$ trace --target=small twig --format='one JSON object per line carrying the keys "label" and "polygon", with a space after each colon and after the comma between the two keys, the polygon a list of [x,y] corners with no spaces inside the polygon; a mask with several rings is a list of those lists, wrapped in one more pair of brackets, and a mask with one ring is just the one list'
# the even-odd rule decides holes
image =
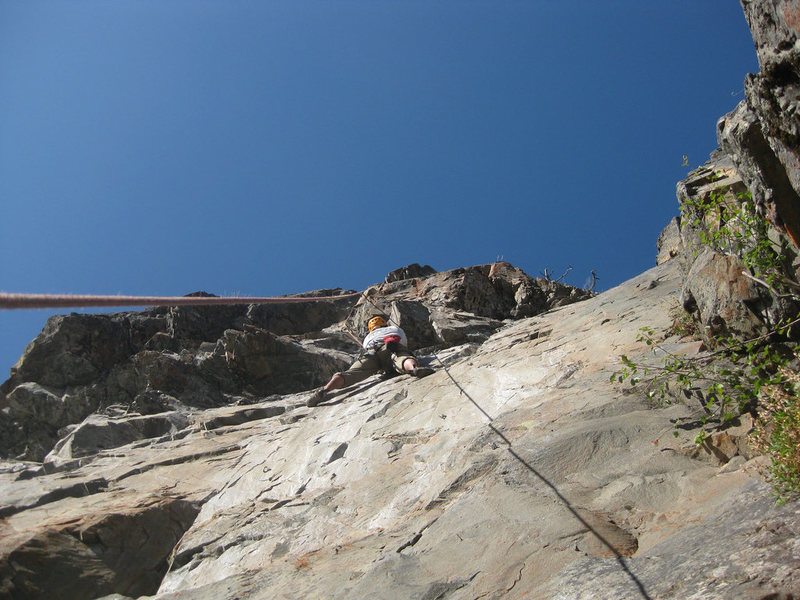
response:
{"label": "small twig", "polygon": [[563,280],[570,271],[573,270],[573,267],[569,266],[562,276],[555,280],[555,282],[559,282]]}
{"label": "small twig", "polygon": [[[795,298],[798,296],[795,294],[782,294],[775,290],[771,285],[764,281],[752,275],[746,271],[742,271],[742,275],[746,277],[759,283],[768,289],[777,297],[782,298]],[[785,278],[784,283],[789,286],[800,290],[800,285]]]}

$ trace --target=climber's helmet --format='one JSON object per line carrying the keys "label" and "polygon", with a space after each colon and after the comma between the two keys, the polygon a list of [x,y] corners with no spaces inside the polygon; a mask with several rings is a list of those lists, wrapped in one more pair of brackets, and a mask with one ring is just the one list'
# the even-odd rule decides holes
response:
{"label": "climber's helmet", "polygon": [[386,320],[381,316],[373,316],[368,322],[368,328],[370,332],[379,327],[383,327],[387,326]]}

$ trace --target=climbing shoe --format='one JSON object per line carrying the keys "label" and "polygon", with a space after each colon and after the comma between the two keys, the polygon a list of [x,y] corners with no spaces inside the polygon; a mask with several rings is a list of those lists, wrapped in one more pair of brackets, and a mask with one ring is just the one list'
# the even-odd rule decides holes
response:
{"label": "climbing shoe", "polygon": [[308,399],[306,403],[307,407],[314,407],[325,401],[327,397],[327,393],[324,388],[320,388],[313,393]]}
{"label": "climbing shoe", "polygon": [[411,371],[411,375],[415,377],[420,378],[425,377],[435,372],[433,368],[427,367],[416,367]]}

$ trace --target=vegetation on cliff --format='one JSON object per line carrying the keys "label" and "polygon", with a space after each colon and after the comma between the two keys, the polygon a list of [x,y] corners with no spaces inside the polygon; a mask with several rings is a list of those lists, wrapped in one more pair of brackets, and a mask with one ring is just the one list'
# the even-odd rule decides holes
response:
{"label": "vegetation on cliff", "polygon": [[[712,323],[702,324],[696,304],[690,301],[675,314],[675,325],[669,334],[693,337],[703,342],[707,351],[693,356],[678,355],[667,350],[650,327],[641,328],[640,339],[651,346],[660,359],[656,364],[641,364],[621,355],[623,368],[613,376],[620,382],[627,380],[633,385],[646,384],[646,393],[655,402],[668,403],[676,399],[697,400],[705,413],[701,420],[705,427],[696,438],[697,444],[704,444],[709,431],[725,427],[744,413],[752,413],[756,424],[752,437],[754,448],[770,457],[772,478],[781,499],[800,492],[800,402],[798,398],[798,354],[800,347],[799,323],[800,287],[792,270],[792,260],[797,255],[790,242],[758,209],[749,190],[737,191],[726,185],[715,185],[701,195],[684,197],[681,202],[681,227],[694,234],[683,237],[694,241],[686,249],[692,262],[704,251],[739,259],[741,273],[733,273],[757,283],[760,290],[759,302],[748,301],[748,305],[758,316],[762,324],[760,334],[749,338],[730,324],[723,310]],[[722,173],[714,173],[712,180],[723,179]]]}

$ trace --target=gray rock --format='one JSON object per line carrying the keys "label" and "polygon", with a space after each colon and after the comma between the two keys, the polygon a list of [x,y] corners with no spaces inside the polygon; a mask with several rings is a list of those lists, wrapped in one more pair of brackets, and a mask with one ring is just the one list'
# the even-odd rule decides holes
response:
{"label": "gray rock", "polygon": [[[533,279],[506,262],[439,273],[414,264],[389,274],[391,282],[371,287],[358,302],[352,297],[334,301],[263,305],[157,308],[140,312],[105,315],[74,315],[51,318],[42,334],[33,341],[1,389],[0,410],[0,453],[42,461],[58,440],[57,431],[66,425],[80,423],[91,414],[119,404],[126,413],[149,414],[216,407],[245,399],[248,403],[274,395],[293,393],[323,385],[334,372],[346,369],[358,354],[369,316],[382,311],[407,331],[411,349],[438,348],[483,341],[501,326],[503,319],[529,316],[557,306],[587,298],[591,294],[558,283]],[[299,295],[322,296],[346,295],[342,289],[325,289]]]}
{"label": "gray rock", "polygon": [[119,447],[141,439],[156,438],[170,434],[174,434],[188,426],[189,422],[186,416],[177,412],[153,415],[113,418],[100,415],[90,415],[81,424],[72,428],[66,436],[62,437],[52,450],[44,459],[44,467],[51,472],[67,464],[71,464],[74,459],[97,454],[101,450]]}
{"label": "gray rock", "polygon": [[698,216],[691,207],[705,204],[712,193],[727,189],[729,201],[735,203],[738,194],[746,190],[732,159],[721,151],[715,151],[706,164],[690,173],[688,177],[677,184],[677,197],[685,212],[681,217],[674,219],[659,237],[659,265],[673,257],[680,267],[684,277],[681,304],[685,310],[696,315],[699,325],[707,340],[723,335],[739,335],[749,339],[763,333],[764,323],[779,317],[779,302],[769,296],[768,290],[747,276],[750,272],[731,248],[711,246],[703,240],[712,239],[719,226],[719,220],[712,215]]}
{"label": "gray rock", "polygon": [[49,387],[62,389],[95,381],[117,364],[127,359],[140,348],[146,340],[165,324],[163,319],[146,317],[130,319],[126,314],[112,315],[88,315],[54,316],[49,319],[42,332],[26,349],[23,355],[11,371],[11,377],[1,388],[6,394],[21,381],[35,381]]}
{"label": "gray rock", "polygon": [[0,565],[0,597],[17,598],[38,598],[55,597],[67,599],[94,598],[111,593],[134,597],[155,592],[168,564],[169,553],[182,534],[191,524],[198,511],[193,504],[180,500],[153,501],[127,511],[114,514],[87,515],[79,524],[33,536],[19,544]]}
{"label": "gray rock", "polygon": [[681,299],[683,307],[690,312],[698,311],[701,326],[708,329],[708,334],[711,338],[723,335],[734,335],[743,339],[753,339],[763,330],[763,323],[756,313],[750,307],[760,305],[761,296],[755,283],[742,275],[744,266],[736,256],[725,256],[706,248],[693,263],[685,282]]}
{"label": "gray rock", "polygon": [[742,0],[745,14],[753,36],[760,67],[759,74],[749,74],[745,81],[746,108],[741,105],[718,125],[722,145],[730,144],[739,170],[757,199],[764,202],[776,225],[785,229],[797,248],[800,238],[800,157],[796,151],[800,146],[800,71],[800,48],[797,41],[800,36],[800,25],[796,3],[789,0],[762,1]]}
{"label": "gray rock", "polygon": [[349,329],[358,337],[366,334],[366,322],[371,315],[381,313],[390,317],[395,323],[401,321],[420,338],[410,336],[410,343],[416,347],[457,345],[467,341],[468,335],[456,331],[465,328],[456,324],[470,322],[469,328],[478,325],[474,332],[477,339],[497,329],[503,319],[516,319],[536,315],[552,308],[580,301],[593,296],[589,292],[556,282],[533,278],[508,263],[499,262],[489,265],[484,265],[429,274],[422,278],[393,278],[393,281],[368,288],[347,322]]}
{"label": "gray rock", "polygon": [[737,170],[751,194],[756,205],[780,230],[788,234],[796,243],[798,236],[797,228],[800,223],[800,198],[791,183],[785,167],[764,136],[761,124],[746,102],[741,102],[736,109],[718,121],[717,128],[720,147],[733,161]]}
{"label": "gray rock", "polygon": [[[290,590],[293,597],[366,599],[419,597],[660,598],[762,597],[797,591],[795,557],[800,505],[795,501],[778,508],[759,471],[763,463],[741,444],[751,424],[712,437],[710,447],[697,449],[691,427],[672,435],[674,421],[689,422],[699,413],[685,405],[653,406],[609,380],[621,354],[644,361],[653,350],[637,337],[642,322],[660,334],[669,330],[682,288],[679,262],[670,261],[589,300],[525,319],[504,321],[485,341],[426,354],[438,371],[422,380],[406,377],[367,380],[313,409],[305,407],[305,392],[242,406],[210,408],[187,415],[187,425],[174,435],[137,439],[50,473],[39,472],[28,463],[1,469],[0,589],[7,594],[87,598],[108,594],[164,600],[225,598],[247,600],[278,597]],[[692,354],[699,345],[672,337],[662,342],[668,351]]]}
{"label": "gray rock", "polygon": [[[355,303],[355,299],[347,298],[340,301],[326,302],[315,302],[299,304],[276,304],[254,305],[250,306],[247,311],[248,323],[271,332],[277,335],[297,335],[318,332],[344,319]],[[340,289],[324,289],[299,295],[322,296],[333,296],[347,293]]]}
{"label": "gray rock", "polygon": [[436,270],[428,265],[422,266],[416,263],[394,270],[387,274],[385,279],[385,283],[389,283],[406,279],[419,278],[423,278],[436,273]]}
{"label": "gray rock", "polygon": [[443,340],[437,333],[432,323],[431,310],[421,301],[395,300],[389,303],[388,316],[391,322],[399,326],[406,332],[409,342],[409,348],[413,350],[422,347],[433,346],[438,344]]}
{"label": "gray rock", "polygon": [[26,382],[17,386],[6,396],[3,411],[0,417],[0,433],[6,448],[13,448],[16,454],[21,454],[31,459],[41,461],[57,437],[59,430],[67,425],[80,421],[86,413],[82,403],[67,395],[62,396],[34,382]]}
{"label": "gray rock", "polygon": [[[795,509],[777,508],[756,483],[744,487],[737,497],[722,502],[719,508],[696,523],[687,527],[680,537],[674,537],[652,547],[642,554],[640,561],[584,556],[553,579],[548,586],[554,599],[594,598],[611,600],[627,597],[676,598],[735,598],[745,600],[762,600],[766,598],[793,598],[800,589],[800,573],[787,565],[785,558],[796,555],[796,543],[800,529]],[[724,547],[709,542],[723,537],[726,541]],[[686,569],[686,555],[692,557],[693,568]],[[682,572],[682,577],[675,577],[675,572]]]}
{"label": "gray rock", "polygon": [[679,217],[674,217],[666,227],[662,230],[657,241],[657,245],[658,251],[655,264],[659,265],[680,255],[684,252],[683,244],[681,238],[681,222]]}
{"label": "gray rock", "polygon": [[[279,336],[247,323],[241,324],[242,329],[228,329],[229,324],[246,320],[247,307],[213,307],[209,309],[174,310],[162,318],[143,313],[107,315],[75,315],[51,318],[42,334],[28,348],[9,379],[3,385],[4,396],[0,398],[0,432],[0,448],[5,454],[42,460],[57,441],[56,431],[68,424],[80,422],[92,413],[117,404],[142,414],[192,407],[206,408],[226,404],[232,396],[248,395],[262,397],[272,394],[294,392],[320,385],[334,372],[347,367],[353,356]],[[304,328],[326,316],[339,319],[346,314],[346,305],[327,309],[299,309],[293,322]],[[219,337],[212,343],[199,341],[205,326]],[[334,341],[341,334],[333,333],[328,336]],[[157,325],[166,329],[154,332]]]}

